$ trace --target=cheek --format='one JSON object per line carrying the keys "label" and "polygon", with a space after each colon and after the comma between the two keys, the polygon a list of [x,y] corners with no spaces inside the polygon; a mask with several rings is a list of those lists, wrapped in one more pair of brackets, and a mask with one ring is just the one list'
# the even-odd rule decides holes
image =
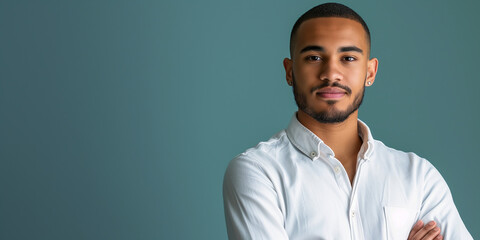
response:
{"label": "cheek", "polygon": [[317,79],[315,74],[315,70],[311,68],[297,68],[299,69],[294,69],[293,74],[294,79],[297,84],[297,88],[302,90],[308,88],[306,87],[316,83]]}
{"label": "cheek", "polygon": [[320,71],[320,66],[317,64],[308,64],[303,62],[303,60],[296,60],[293,66],[293,72],[297,75],[301,76],[306,77],[313,75],[314,75]]}
{"label": "cheek", "polygon": [[365,75],[367,71],[368,67],[366,62],[362,61],[358,61],[358,62],[353,63],[350,65],[345,65],[345,66],[344,70],[349,72],[349,74],[358,76],[361,75]]}
{"label": "cheek", "polygon": [[367,76],[367,72],[365,68],[351,68],[353,69],[348,69],[348,79],[350,79],[350,84],[353,86],[363,86],[365,82],[365,80]]}

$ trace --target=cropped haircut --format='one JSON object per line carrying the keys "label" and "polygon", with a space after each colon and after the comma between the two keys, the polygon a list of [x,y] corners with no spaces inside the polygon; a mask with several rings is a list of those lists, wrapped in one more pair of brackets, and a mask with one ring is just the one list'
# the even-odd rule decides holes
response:
{"label": "cropped haircut", "polygon": [[371,40],[369,28],[360,15],[358,15],[355,11],[348,7],[342,4],[336,3],[325,3],[314,7],[306,12],[301,16],[298,19],[295,23],[292,29],[290,37],[290,54],[292,58],[293,56],[294,44],[295,40],[295,36],[298,29],[302,23],[310,19],[322,17],[337,17],[350,19],[359,22],[363,27],[367,35],[368,39],[368,46],[370,50],[371,44]]}

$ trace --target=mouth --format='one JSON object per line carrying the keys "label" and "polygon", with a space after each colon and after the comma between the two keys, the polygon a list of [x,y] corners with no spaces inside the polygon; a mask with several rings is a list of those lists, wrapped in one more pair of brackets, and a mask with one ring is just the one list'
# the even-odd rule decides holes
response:
{"label": "mouth", "polygon": [[326,88],[322,88],[317,91],[315,91],[316,96],[318,96],[324,99],[335,100],[335,99],[339,99],[343,97],[347,94],[346,91],[340,88],[332,87],[324,87]]}

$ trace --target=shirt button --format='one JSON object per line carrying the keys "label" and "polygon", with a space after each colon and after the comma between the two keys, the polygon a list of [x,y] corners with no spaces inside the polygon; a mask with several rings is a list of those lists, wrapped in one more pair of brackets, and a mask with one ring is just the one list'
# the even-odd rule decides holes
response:
{"label": "shirt button", "polygon": [[351,213],[352,218],[353,217],[355,217],[355,212],[353,210]]}
{"label": "shirt button", "polygon": [[340,171],[340,167],[336,166],[334,168],[335,173],[338,174]]}
{"label": "shirt button", "polygon": [[313,158],[317,156],[317,153],[314,151],[313,151],[309,154],[311,155],[309,156]]}

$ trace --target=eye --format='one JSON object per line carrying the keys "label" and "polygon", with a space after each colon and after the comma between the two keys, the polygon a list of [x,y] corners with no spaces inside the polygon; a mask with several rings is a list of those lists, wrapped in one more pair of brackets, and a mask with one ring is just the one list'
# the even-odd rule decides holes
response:
{"label": "eye", "polygon": [[306,59],[308,61],[317,62],[315,61],[320,61],[323,59],[319,56],[313,55],[311,56],[307,56]]}
{"label": "eye", "polygon": [[355,61],[357,59],[354,57],[350,56],[347,56],[343,57],[343,60],[349,62]]}

